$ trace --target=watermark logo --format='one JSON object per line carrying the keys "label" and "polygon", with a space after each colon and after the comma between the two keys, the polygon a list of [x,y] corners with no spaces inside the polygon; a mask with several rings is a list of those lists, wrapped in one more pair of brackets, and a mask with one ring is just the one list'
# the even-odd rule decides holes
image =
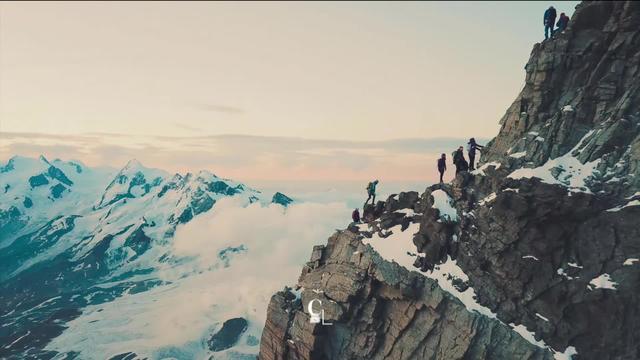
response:
{"label": "watermark logo", "polygon": [[[324,326],[334,325],[332,324],[334,323],[325,322],[324,309],[322,309],[322,301],[319,299],[314,299],[310,301],[309,302],[307,308],[308,312],[310,315],[310,323],[315,324],[320,324]],[[320,307],[320,311],[318,312],[314,311],[313,305],[317,302],[319,307]]]}

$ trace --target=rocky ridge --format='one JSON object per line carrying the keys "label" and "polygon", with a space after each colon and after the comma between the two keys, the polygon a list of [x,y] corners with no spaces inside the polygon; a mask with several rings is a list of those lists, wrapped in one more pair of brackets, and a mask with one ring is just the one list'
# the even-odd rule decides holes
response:
{"label": "rocky ridge", "polygon": [[[366,208],[363,217],[367,224],[354,225],[333,235],[325,246],[315,247],[293,293],[285,289],[272,297],[261,342],[260,359],[639,359],[640,334],[636,325],[640,320],[640,230],[636,227],[640,214],[639,169],[640,113],[639,109],[640,5],[634,2],[584,2],[577,7],[569,28],[553,40],[535,45],[526,68],[526,86],[501,121],[500,134],[487,145],[479,170],[460,174],[451,184],[430,186],[424,193],[404,192]],[[329,326],[310,323],[309,301],[319,299]]]}

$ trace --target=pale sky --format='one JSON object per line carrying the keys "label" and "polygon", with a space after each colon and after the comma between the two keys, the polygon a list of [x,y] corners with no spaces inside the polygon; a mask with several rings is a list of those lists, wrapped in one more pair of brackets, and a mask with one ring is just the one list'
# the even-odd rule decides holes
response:
{"label": "pale sky", "polygon": [[[375,142],[411,138],[491,138],[497,133],[498,121],[523,85],[525,64],[534,43],[543,40],[542,12],[551,4],[546,2],[356,3],[246,3],[172,2],[23,3],[1,2],[0,7],[0,137],[0,156],[6,157],[16,150],[15,137],[5,133],[38,133],[50,136],[49,145],[72,146],[73,140],[59,137],[93,134],[128,134],[119,145],[135,148],[137,136],[164,137],[222,136],[232,134],[336,141]],[[557,9],[571,15],[577,2],[553,2]],[[181,168],[167,160],[153,165],[169,168]],[[42,150],[65,156],[64,152],[31,147],[30,151]],[[262,175],[257,178],[274,178],[275,168]]]}

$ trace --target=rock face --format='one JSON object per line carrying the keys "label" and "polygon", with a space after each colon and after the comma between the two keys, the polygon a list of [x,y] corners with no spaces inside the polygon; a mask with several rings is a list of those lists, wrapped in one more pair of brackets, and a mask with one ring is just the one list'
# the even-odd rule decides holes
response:
{"label": "rock face", "polygon": [[246,330],[248,326],[247,320],[243,318],[233,318],[224,322],[221,329],[211,337],[207,343],[210,350],[214,351],[219,351],[229,349],[237,343],[240,337]]}
{"label": "rock face", "polygon": [[279,192],[276,192],[273,196],[271,202],[277,204],[279,204],[285,207],[286,207],[293,202],[293,199]]}
{"label": "rock face", "polygon": [[[364,209],[365,224],[354,224],[332,236],[326,246],[316,246],[298,281],[296,294],[283,290],[272,297],[262,338],[259,359],[541,359],[564,358],[583,359],[640,359],[640,230],[637,223],[640,218],[640,2],[588,2],[579,5],[568,29],[554,39],[535,45],[526,69],[526,86],[502,119],[500,134],[487,145],[478,171],[460,173],[451,184],[430,186],[424,193],[401,193]],[[329,325],[310,322],[319,304]]]}
{"label": "rock face", "polygon": [[[292,301],[291,293],[281,292],[273,296],[268,311],[268,318],[262,338],[260,359],[418,359],[433,358],[436,352],[443,358],[495,359],[499,358],[552,359],[551,353],[531,344],[512,331],[508,326],[479,314],[470,312],[456,299],[439,288],[435,281],[386,261],[369,247],[363,244],[357,235],[349,231],[335,233],[329,240],[327,246],[320,249],[321,254],[316,263],[309,263],[305,268],[299,284],[303,287],[301,299]],[[314,299],[321,299],[324,311],[324,321],[333,325],[311,324],[308,311],[300,306]]]}
{"label": "rock face", "polygon": [[548,41],[535,45],[527,64],[525,86],[501,120],[502,127],[483,158],[485,162],[496,161],[503,163],[503,171],[523,167],[537,167],[568,152],[579,144],[580,153],[573,155],[582,163],[597,161],[597,172],[588,185],[591,190],[629,194],[640,185],[640,41],[640,3],[632,1],[620,2],[593,1],[579,4],[567,30]]}

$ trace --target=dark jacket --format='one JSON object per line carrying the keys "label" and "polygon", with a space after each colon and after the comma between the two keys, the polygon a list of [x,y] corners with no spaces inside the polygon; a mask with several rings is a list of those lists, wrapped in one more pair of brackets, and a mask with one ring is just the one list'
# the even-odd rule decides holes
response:
{"label": "dark jacket", "polygon": [[355,222],[360,222],[360,215],[358,210],[354,210],[352,213],[352,220]]}
{"label": "dark jacket", "polygon": [[442,171],[446,170],[446,160],[442,158],[439,158],[437,162],[438,170],[442,172]]}
{"label": "dark jacket", "polygon": [[475,142],[469,142],[468,145],[468,151],[470,156],[475,156],[476,151],[479,149],[483,148],[484,147],[480,145]]}
{"label": "dark jacket", "polygon": [[543,21],[544,25],[549,25],[553,26],[553,23],[554,25],[557,14],[555,8],[550,8],[546,10],[544,14]]}
{"label": "dark jacket", "polygon": [[569,21],[569,17],[565,15],[561,15],[556,25],[558,28],[563,30],[566,29],[567,26]]}
{"label": "dark jacket", "polygon": [[461,161],[464,161],[464,157],[463,152],[462,150],[457,150],[454,152],[453,159],[453,164],[459,166],[460,166]]}

